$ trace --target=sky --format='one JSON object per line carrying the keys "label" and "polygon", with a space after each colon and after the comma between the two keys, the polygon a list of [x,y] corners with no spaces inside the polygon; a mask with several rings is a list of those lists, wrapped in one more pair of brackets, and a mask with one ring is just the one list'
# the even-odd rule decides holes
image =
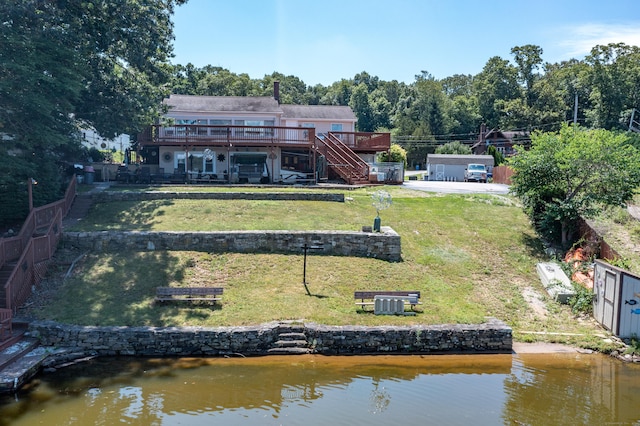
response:
{"label": "sky", "polygon": [[553,63],[571,59],[583,59],[594,46],[620,42],[640,47],[640,11],[637,0],[388,0],[190,0],[185,5],[176,7],[174,15],[174,64],[192,64],[199,68],[209,65],[222,67],[236,74],[246,73],[254,80],[276,72],[297,77],[310,86],[320,84],[327,86],[342,79],[349,79],[364,71],[385,81],[413,82],[424,71],[439,79],[459,74],[478,74],[491,57],[498,56],[513,63],[511,48],[531,44],[543,48],[542,61]]}

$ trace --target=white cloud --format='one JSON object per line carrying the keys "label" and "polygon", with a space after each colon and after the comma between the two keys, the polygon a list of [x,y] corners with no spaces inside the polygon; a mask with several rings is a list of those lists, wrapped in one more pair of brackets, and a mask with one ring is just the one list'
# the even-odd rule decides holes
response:
{"label": "white cloud", "polygon": [[610,43],[623,43],[634,46],[640,46],[640,25],[637,24],[631,25],[583,24],[578,26],[567,28],[558,36],[562,39],[557,43],[559,47],[565,49],[565,55],[573,57],[581,57],[589,54],[592,48],[597,45],[606,45]]}

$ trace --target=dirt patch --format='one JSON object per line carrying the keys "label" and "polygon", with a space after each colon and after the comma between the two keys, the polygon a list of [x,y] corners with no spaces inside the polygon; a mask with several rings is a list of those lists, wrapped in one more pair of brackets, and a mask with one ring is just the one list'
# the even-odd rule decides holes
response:
{"label": "dirt patch", "polygon": [[542,319],[546,319],[548,312],[543,296],[531,287],[525,287],[522,292],[523,297],[530,307],[533,313],[537,316]]}

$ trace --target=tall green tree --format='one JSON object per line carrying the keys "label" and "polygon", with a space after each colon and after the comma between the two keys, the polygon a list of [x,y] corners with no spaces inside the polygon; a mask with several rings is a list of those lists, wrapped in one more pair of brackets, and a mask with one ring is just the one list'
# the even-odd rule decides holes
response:
{"label": "tall green tree", "polygon": [[511,191],[522,200],[526,211],[543,237],[559,243],[566,248],[572,242],[576,222],[580,217],[589,218],[600,212],[603,206],[611,205],[624,206],[640,183],[640,153],[630,142],[629,135],[600,129],[588,130],[580,127],[564,124],[558,132],[538,133],[532,134],[532,146],[528,152],[518,148],[518,154],[510,159],[509,164],[515,171],[512,181]]}
{"label": "tall green tree", "polygon": [[375,121],[374,112],[369,99],[368,87],[363,83],[361,83],[355,87],[352,93],[349,105],[353,110],[357,118],[357,131],[370,132],[375,131]]}
{"label": "tall green tree", "polygon": [[534,86],[536,82],[541,76],[537,72],[542,63],[542,55],[543,51],[541,47],[534,45],[525,45],[523,46],[517,46],[511,49],[511,53],[514,55],[514,59],[517,65],[518,75],[519,82],[523,85],[525,92],[525,97],[526,103],[530,108],[535,102],[535,95]]}
{"label": "tall green tree", "polygon": [[[29,176],[46,183],[38,190],[53,183],[61,183],[60,178],[39,163],[44,158],[48,164],[63,166],[64,154],[78,153],[79,141],[74,135],[81,126],[91,126],[106,138],[121,133],[135,134],[158,115],[170,73],[169,59],[171,54],[172,26],[170,19],[175,4],[182,4],[186,0],[120,0],[98,1],[66,0],[14,0],[0,2],[0,127],[1,138],[0,155],[12,155],[14,166],[22,165],[9,176],[0,171],[0,206],[10,198],[25,199],[23,184]],[[21,212],[3,210],[6,220],[18,219]],[[43,198],[47,202],[59,197],[60,184],[57,191],[47,192]]]}
{"label": "tall green tree", "polygon": [[604,46],[600,45],[593,48],[590,55],[586,57],[585,62],[590,65],[589,82],[592,88],[590,96],[592,107],[587,113],[588,118],[593,126],[608,129],[624,128],[625,123],[621,122],[621,116],[625,110],[639,107],[640,97],[640,48],[636,46],[629,46],[623,43],[614,43]]}
{"label": "tall green tree", "polygon": [[489,59],[482,71],[474,78],[474,89],[478,102],[479,113],[482,118],[489,128],[499,128],[503,126],[505,121],[506,115],[504,112],[504,103],[521,98],[521,89],[518,83],[518,70],[507,61],[496,56]]}
{"label": "tall green tree", "polygon": [[454,141],[442,145],[436,148],[435,151],[436,154],[450,154],[467,155],[472,154],[471,148],[467,145],[462,144],[460,141]]}

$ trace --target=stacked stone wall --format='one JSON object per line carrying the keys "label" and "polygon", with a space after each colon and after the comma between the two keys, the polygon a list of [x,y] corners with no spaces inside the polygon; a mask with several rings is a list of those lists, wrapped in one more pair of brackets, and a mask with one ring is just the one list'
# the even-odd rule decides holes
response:
{"label": "stacked stone wall", "polygon": [[118,191],[103,191],[93,195],[93,201],[98,202],[135,201],[164,200],[170,199],[215,200],[229,200],[233,199],[256,200],[287,201],[314,201],[337,202],[345,202],[344,194],[338,193],[300,192],[179,192],[157,191],[138,191],[134,192]]}
{"label": "stacked stone wall", "polygon": [[[168,356],[224,356],[234,354],[249,356],[267,355],[278,339],[281,324],[277,322],[254,326],[230,327],[102,327],[67,325],[51,322],[31,322],[29,329],[29,334],[40,339],[42,346],[65,348],[81,357],[90,354],[101,356],[118,356],[122,355],[159,357]],[[512,330],[502,322],[490,318],[487,323],[471,325],[397,326],[370,327],[358,326],[329,326],[310,323],[304,325],[300,331],[305,334],[309,351],[316,354],[334,355],[409,354],[440,353],[509,353],[512,349]]]}
{"label": "stacked stone wall", "polygon": [[401,260],[401,240],[399,235],[390,227],[382,227],[381,232],[331,231],[232,231],[198,232],[105,231],[93,232],[64,232],[62,240],[62,247],[92,252],[113,252],[125,250],[145,251],[154,250],[198,251],[214,253],[234,252],[239,253],[265,253],[302,254],[304,245],[315,248],[309,252],[315,255],[366,257],[395,262]]}

